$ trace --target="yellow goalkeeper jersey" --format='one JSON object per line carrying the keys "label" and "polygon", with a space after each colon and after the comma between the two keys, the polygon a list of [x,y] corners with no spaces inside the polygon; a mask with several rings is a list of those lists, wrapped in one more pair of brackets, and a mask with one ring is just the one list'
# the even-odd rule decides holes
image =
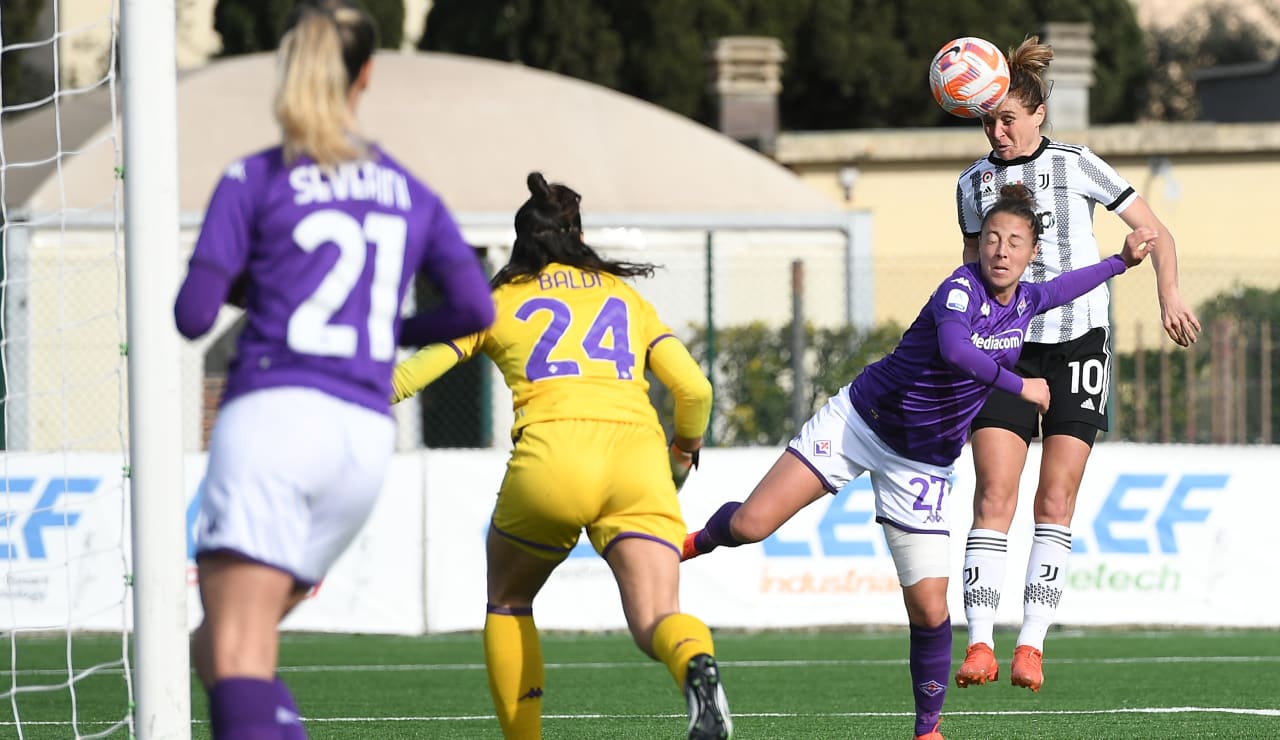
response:
{"label": "yellow goalkeeper jersey", "polygon": [[533,422],[563,419],[581,419],[637,423],[662,428],[648,396],[647,365],[675,397],[675,434],[698,438],[705,432],[711,407],[711,386],[694,359],[658,316],[655,308],[627,283],[612,274],[591,272],[560,264],[550,264],[534,279],[504,284],[492,293],[498,317],[486,331],[442,344],[428,346],[396,366],[393,381],[396,402],[419,391],[456,364],[482,351],[498,365],[513,395],[514,418],[513,433]]}

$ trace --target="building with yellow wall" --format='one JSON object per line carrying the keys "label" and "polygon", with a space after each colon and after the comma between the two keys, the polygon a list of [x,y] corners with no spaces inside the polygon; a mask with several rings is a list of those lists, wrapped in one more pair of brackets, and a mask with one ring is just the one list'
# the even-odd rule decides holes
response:
{"label": "building with yellow wall", "polygon": [[[1173,232],[1176,239],[1183,295],[1193,307],[1214,295],[1241,285],[1280,290],[1280,240],[1272,220],[1280,177],[1280,123],[1236,124],[1187,123],[1102,126],[1053,135],[1064,142],[1088,146],[1125,176]],[[909,323],[931,290],[959,262],[962,244],[956,216],[955,190],[958,173],[990,150],[977,122],[970,129],[900,130],[792,133],[779,135],[775,157],[818,191],[846,207],[872,213],[876,320]],[[1147,347],[1160,338],[1171,344],[1160,327],[1153,269],[1145,267],[1113,281],[1113,320],[1119,349],[1130,350],[1138,338],[1137,325]],[[1099,206],[1095,213],[1096,233],[1104,255],[1119,249],[1127,228],[1120,219]],[[847,194],[842,183],[852,183]]]}

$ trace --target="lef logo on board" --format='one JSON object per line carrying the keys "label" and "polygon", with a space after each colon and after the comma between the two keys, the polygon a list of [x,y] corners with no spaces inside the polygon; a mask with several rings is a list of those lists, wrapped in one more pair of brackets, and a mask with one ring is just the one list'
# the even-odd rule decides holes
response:
{"label": "lef logo on board", "polygon": [[[1226,490],[1231,476],[1224,474],[1188,474],[1178,475],[1121,473],[1117,475],[1092,521],[1078,516],[1072,552],[1080,554],[1178,555],[1181,551],[1179,536],[1189,527],[1205,525],[1212,512],[1212,505]],[[875,521],[874,496],[869,479],[865,476],[852,482],[830,499],[816,527],[806,535],[784,529],[762,542],[766,558],[848,557],[872,557],[887,556],[880,527]]]}
{"label": "lef logo on board", "polygon": [[1126,474],[1118,474],[1107,496],[1088,528],[1079,527],[1073,543],[1073,552],[1094,554],[1175,555],[1179,553],[1179,532],[1192,525],[1204,525],[1212,510],[1202,504],[1207,500],[1212,500],[1226,489],[1230,476],[1225,474],[1186,474],[1179,476],[1156,474]]}
{"label": "lef logo on board", "polygon": [[0,500],[12,506],[29,500],[29,505],[19,509],[0,509],[0,527],[8,534],[0,536],[0,559],[13,560],[21,559],[44,560],[49,558],[45,537],[48,530],[74,528],[80,519],[81,513],[77,499],[94,494],[98,491],[103,479],[96,476],[51,477],[0,477]]}

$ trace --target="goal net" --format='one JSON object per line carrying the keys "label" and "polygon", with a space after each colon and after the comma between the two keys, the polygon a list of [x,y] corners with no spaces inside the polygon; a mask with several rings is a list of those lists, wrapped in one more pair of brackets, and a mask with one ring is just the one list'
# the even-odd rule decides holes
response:
{"label": "goal net", "polygon": [[[152,372],[138,366],[137,343],[151,331],[126,318],[138,305],[128,291],[139,290],[129,250],[147,248],[143,239],[133,243],[126,219],[127,107],[120,80],[145,59],[121,66],[121,53],[129,55],[118,0],[6,2],[0,8],[0,281],[0,441],[0,632],[10,659],[0,707],[0,736],[27,738],[155,737],[156,722],[143,726],[154,701],[140,686],[161,677],[143,669],[151,653],[142,625],[156,621],[141,599],[140,581],[155,588],[132,537],[153,527],[133,507],[155,466],[138,464],[155,447],[130,428],[129,419],[139,416],[129,388]],[[166,15],[172,36],[173,3],[122,0],[126,15]],[[168,646],[179,645],[178,676],[186,682],[185,623],[174,621]],[[183,697],[168,714],[189,725]],[[163,296],[149,298],[157,305],[173,298],[162,281]],[[142,166],[139,181],[153,181]]]}

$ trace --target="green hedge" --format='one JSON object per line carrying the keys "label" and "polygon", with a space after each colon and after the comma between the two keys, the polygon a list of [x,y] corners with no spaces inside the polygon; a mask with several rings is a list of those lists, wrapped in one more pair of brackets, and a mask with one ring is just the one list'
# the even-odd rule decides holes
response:
{"label": "green hedge", "polygon": [[[789,416],[793,383],[790,325],[774,328],[759,322],[740,326],[717,328],[714,334],[714,371],[715,397],[710,442],[720,446],[781,445],[798,431]],[[805,353],[807,409],[814,411],[831,395],[854,378],[863,367],[890,352],[901,337],[902,328],[891,322],[865,332],[851,327],[819,329],[806,325]],[[688,348],[705,370],[711,364],[712,346],[705,327],[696,327]],[[656,403],[670,432],[671,400],[660,385],[651,379]]]}

